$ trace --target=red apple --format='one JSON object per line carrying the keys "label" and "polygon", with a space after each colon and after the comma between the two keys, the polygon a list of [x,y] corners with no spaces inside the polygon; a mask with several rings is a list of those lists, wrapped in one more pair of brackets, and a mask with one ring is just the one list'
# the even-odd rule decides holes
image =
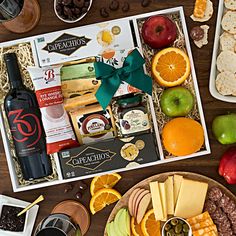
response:
{"label": "red apple", "polygon": [[174,22],[167,17],[165,16],[159,15],[157,16],[153,16],[146,20],[142,28],[142,36],[144,40],[144,42],[150,46],[152,48],[158,49],[170,46],[176,39],[177,33],[177,28]]}
{"label": "red apple", "polygon": [[236,147],[235,147],[228,149],[224,154],[221,159],[219,167],[219,174],[224,177],[229,184],[236,184]]}

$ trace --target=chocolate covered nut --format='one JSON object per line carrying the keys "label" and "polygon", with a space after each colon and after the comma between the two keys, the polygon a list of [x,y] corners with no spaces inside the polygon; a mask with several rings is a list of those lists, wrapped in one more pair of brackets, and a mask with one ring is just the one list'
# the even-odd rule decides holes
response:
{"label": "chocolate covered nut", "polygon": [[109,13],[107,12],[106,8],[101,8],[100,11],[100,15],[104,18],[105,18],[109,17]]}
{"label": "chocolate covered nut", "polygon": [[85,1],[83,0],[73,0],[74,5],[77,7],[82,8],[84,5]]}
{"label": "chocolate covered nut", "polygon": [[119,9],[119,2],[116,0],[112,0],[110,3],[109,8],[110,10],[115,11]]}
{"label": "chocolate covered nut", "polygon": [[66,6],[70,4],[71,4],[72,0],[62,0],[62,2],[61,3]]}
{"label": "chocolate covered nut", "polygon": [[84,6],[81,10],[81,13],[84,14],[87,12],[87,8],[85,7]]}
{"label": "chocolate covered nut", "polygon": [[79,8],[75,8],[74,11],[75,15],[79,16],[81,14],[81,10]]}
{"label": "chocolate covered nut", "polygon": [[128,12],[130,8],[130,6],[128,2],[127,1],[125,2],[124,3],[122,7],[122,11],[124,12]]}
{"label": "chocolate covered nut", "polygon": [[66,6],[65,5],[63,9],[64,15],[68,16],[72,16],[73,14],[70,8]]}
{"label": "chocolate covered nut", "polygon": [[84,3],[84,7],[88,8],[90,4],[89,1],[87,1]]}
{"label": "chocolate covered nut", "polygon": [[204,31],[201,27],[197,26],[193,28],[192,29],[190,33],[190,37],[194,40],[197,41],[201,40],[204,36]]}
{"label": "chocolate covered nut", "polygon": [[150,5],[151,1],[152,0],[142,0],[141,5],[142,7],[146,7]]}

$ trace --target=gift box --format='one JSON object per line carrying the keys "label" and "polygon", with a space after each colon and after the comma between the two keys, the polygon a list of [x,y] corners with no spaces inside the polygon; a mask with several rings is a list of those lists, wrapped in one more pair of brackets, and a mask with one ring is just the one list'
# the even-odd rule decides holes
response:
{"label": "gift box", "polygon": [[[144,44],[141,37],[141,29],[145,20],[154,15],[165,15],[171,18],[178,26],[178,33],[179,37],[176,41],[181,42],[189,57],[191,68],[191,74],[188,80],[184,86],[189,87],[195,98],[195,106],[193,112],[189,115],[200,122],[204,131],[204,143],[201,149],[197,152],[190,155],[175,157],[166,151],[161,140],[161,135],[163,127],[170,119],[163,115],[159,105],[159,99],[164,89],[153,83],[153,96],[145,95],[145,97],[150,117],[151,127],[150,133],[137,136],[132,140],[125,142],[119,139],[112,140],[106,140],[91,144],[87,144],[75,149],[67,150],[51,155],[53,170],[52,175],[42,179],[31,181],[24,181],[21,174],[18,161],[15,155],[14,148],[4,110],[1,111],[0,118],[1,130],[13,191],[17,192],[40,188],[91,177],[115,171],[123,172],[129,169],[133,169],[165,163],[208,154],[210,153],[210,147],[201,102],[188,35],[183,9],[182,7],[178,7],[134,16],[92,25],[45,34],[3,43],[0,44],[3,53],[11,51],[17,51],[20,64],[22,63],[22,73],[24,76],[24,83],[31,89],[33,89],[32,83],[30,77],[25,68],[32,65],[41,66],[51,65],[55,64],[86,61],[88,56],[109,63],[114,66],[119,67],[122,62],[118,60],[118,66],[114,52],[119,51],[132,49],[137,47],[146,60],[145,69],[146,73],[151,76],[151,69],[150,56],[156,52]],[[123,158],[121,152],[123,146],[129,150],[137,150],[136,142],[139,140],[145,142],[144,149],[139,151],[139,155],[135,159],[130,161]],[[4,65],[2,65],[0,73],[3,74],[0,88],[1,100],[2,102],[9,88]],[[89,158],[92,153],[106,159],[105,162],[91,163],[91,168],[85,163]],[[147,155],[148,144],[153,151],[152,155]],[[130,86],[126,83],[124,91],[129,92],[133,92],[133,90],[126,89]],[[79,166],[83,163],[83,167],[76,167],[76,171],[70,171],[75,166]],[[79,159],[73,158],[74,155],[79,155]],[[1,65],[3,59],[1,54]]]}

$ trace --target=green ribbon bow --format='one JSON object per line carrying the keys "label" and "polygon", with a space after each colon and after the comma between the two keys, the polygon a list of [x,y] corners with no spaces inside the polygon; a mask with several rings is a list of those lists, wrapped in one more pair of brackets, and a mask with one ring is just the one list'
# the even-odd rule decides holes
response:
{"label": "green ribbon bow", "polygon": [[135,49],[128,55],[123,64],[123,67],[117,69],[113,67],[102,62],[98,62],[94,63],[95,73],[97,79],[101,80],[101,85],[96,93],[96,97],[104,111],[109,104],[112,98],[118,89],[122,81],[126,82],[132,86],[145,92],[152,96],[152,80],[149,76],[144,73],[143,64],[146,62],[137,49]]}

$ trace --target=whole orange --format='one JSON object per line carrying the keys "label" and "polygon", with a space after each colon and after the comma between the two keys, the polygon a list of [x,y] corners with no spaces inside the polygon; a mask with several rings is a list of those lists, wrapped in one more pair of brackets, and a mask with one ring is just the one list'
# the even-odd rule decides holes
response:
{"label": "whole orange", "polygon": [[170,120],[164,127],[162,133],[162,138],[163,144],[166,150],[175,156],[183,156],[192,154],[200,150],[204,142],[204,132],[202,127],[200,123],[194,120],[189,118],[188,118],[181,117]]}

